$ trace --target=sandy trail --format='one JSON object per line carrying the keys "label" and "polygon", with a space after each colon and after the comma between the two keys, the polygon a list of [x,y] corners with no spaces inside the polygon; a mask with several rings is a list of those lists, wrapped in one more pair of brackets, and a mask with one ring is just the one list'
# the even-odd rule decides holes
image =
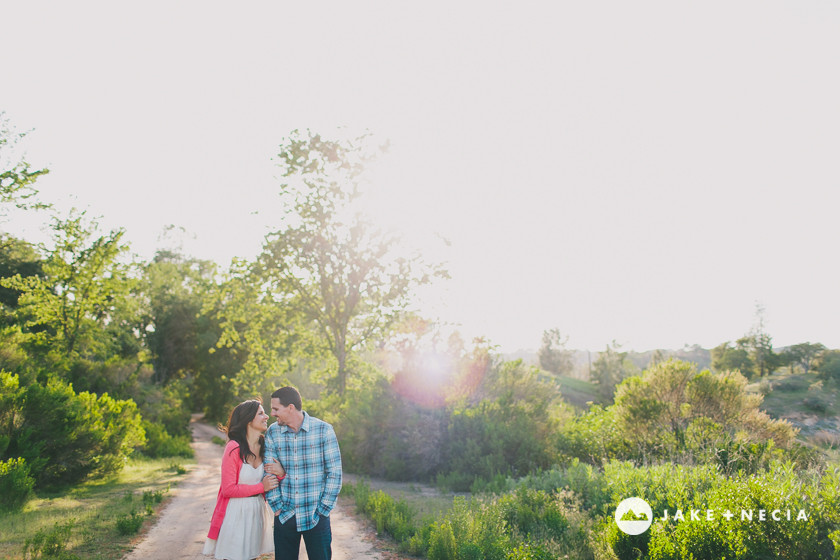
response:
{"label": "sandy trail", "polygon": [[[213,436],[224,436],[218,430],[194,418],[191,427],[197,464],[173,491],[173,497],[164,508],[155,525],[123,560],[205,560],[209,558],[201,554],[219,487],[222,447],[210,441]],[[333,536],[333,560],[351,560],[360,559],[383,560],[386,556],[377,551],[370,541],[369,530],[359,523],[340,502],[330,516]],[[300,559],[308,558],[302,541]],[[274,558],[270,555],[261,557],[267,559]]]}

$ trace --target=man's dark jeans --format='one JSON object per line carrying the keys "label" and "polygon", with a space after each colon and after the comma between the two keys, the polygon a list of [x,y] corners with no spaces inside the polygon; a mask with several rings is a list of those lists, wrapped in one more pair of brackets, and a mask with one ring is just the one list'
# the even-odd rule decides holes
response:
{"label": "man's dark jeans", "polygon": [[303,537],[307,553],[310,560],[331,560],[331,530],[329,517],[320,517],[317,525],[312,529],[301,532],[297,532],[296,519],[294,516],[281,525],[278,518],[274,519],[275,560],[298,560],[301,536]]}

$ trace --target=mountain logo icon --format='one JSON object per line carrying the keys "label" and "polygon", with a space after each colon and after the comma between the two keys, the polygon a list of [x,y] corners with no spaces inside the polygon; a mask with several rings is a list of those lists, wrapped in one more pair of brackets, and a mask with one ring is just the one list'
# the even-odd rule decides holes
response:
{"label": "mountain logo icon", "polygon": [[620,530],[629,535],[637,535],[646,532],[652,523],[653,517],[651,506],[644,499],[637,497],[632,497],[622,501],[618,506],[615,513],[615,520]]}

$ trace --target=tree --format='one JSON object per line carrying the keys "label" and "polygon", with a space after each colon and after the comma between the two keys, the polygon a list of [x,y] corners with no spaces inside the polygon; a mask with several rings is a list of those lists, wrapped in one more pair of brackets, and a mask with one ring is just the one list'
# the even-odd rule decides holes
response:
{"label": "tree", "polygon": [[342,397],[347,387],[348,359],[353,352],[373,337],[382,333],[394,322],[405,305],[412,287],[428,282],[441,270],[426,265],[418,255],[406,256],[397,253],[398,238],[378,230],[355,206],[360,194],[359,186],[364,166],[373,156],[365,146],[367,136],[349,140],[326,140],[317,134],[294,131],[281,146],[278,158],[284,181],[281,187],[281,195],[286,205],[285,226],[268,236],[258,263],[258,270],[268,285],[269,295],[299,310],[314,325],[337,364],[331,386]]}
{"label": "tree", "polygon": [[747,342],[746,338],[742,338],[737,341],[735,347],[730,342],[726,342],[716,347],[711,350],[711,356],[712,360],[711,365],[712,369],[717,372],[732,371],[738,371],[748,378],[752,377],[754,373],[754,364],[746,346]]}
{"label": "tree", "polygon": [[215,264],[209,261],[187,258],[178,253],[166,250],[157,252],[151,263],[146,264],[143,279],[143,287],[147,300],[147,327],[145,331],[146,343],[152,355],[155,382],[164,383],[184,373],[196,373],[200,338],[200,316],[203,304],[203,294],[212,283],[216,269]]}
{"label": "tree", "polygon": [[790,365],[791,369],[800,366],[805,374],[809,373],[814,362],[826,348],[823,344],[819,343],[814,344],[807,342],[794,345],[786,349],[782,354],[784,358]]}
{"label": "tree", "polygon": [[629,359],[626,352],[619,352],[621,346],[614,340],[611,345],[607,345],[605,351],[600,353],[597,359],[592,365],[591,375],[592,381],[598,383],[599,387],[599,392],[604,399],[611,400],[615,391],[615,387],[624,379],[638,373],[638,369]]}
{"label": "tree", "polygon": [[770,375],[779,365],[779,357],[773,352],[772,338],[766,331],[764,320],[765,309],[762,305],[757,303],[755,314],[756,319],[753,327],[744,340],[746,341],[745,346],[749,348],[752,361],[755,364],[756,372],[760,376]]}
{"label": "tree", "polygon": [[88,350],[104,343],[102,334],[117,318],[117,309],[126,304],[131,287],[126,265],[120,263],[119,257],[128,250],[121,242],[125,230],[115,230],[97,237],[97,224],[87,222],[83,213],[73,213],[68,219],[55,218],[53,222],[53,245],[42,265],[42,275],[26,276],[19,274],[1,281],[2,286],[20,291],[18,312],[36,341],[66,357],[73,355],[83,342]]}
{"label": "tree", "polygon": [[562,339],[559,329],[554,328],[549,330],[544,331],[542,338],[542,345],[538,352],[538,356],[539,364],[542,369],[555,375],[569,375],[574,367],[572,353],[564,347],[568,341],[568,336]]}
{"label": "tree", "polygon": [[17,152],[18,142],[25,137],[26,133],[17,133],[4,112],[0,112],[0,203],[12,203],[22,208],[33,206],[42,207],[44,205],[30,205],[28,201],[34,197],[38,192],[33,185],[39,177],[48,173],[48,169],[32,170],[30,164]]}
{"label": "tree", "polygon": [[[36,276],[42,274],[42,259],[33,245],[25,241],[6,234],[0,234],[0,278],[9,278],[18,275],[22,277]],[[20,291],[10,288],[0,286],[0,303],[10,310],[17,308]]]}
{"label": "tree", "polygon": [[836,381],[840,381],[840,350],[824,350],[817,359],[814,365],[814,368],[818,373],[822,377],[829,380],[833,379]]}

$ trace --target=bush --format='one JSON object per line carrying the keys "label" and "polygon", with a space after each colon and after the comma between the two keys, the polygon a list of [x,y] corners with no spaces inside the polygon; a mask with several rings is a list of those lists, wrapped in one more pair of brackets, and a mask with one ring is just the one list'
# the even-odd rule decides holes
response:
{"label": "bush", "polygon": [[23,508],[23,507],[32,495],[32,488],[35,484],[35,480],[29,475],[29,466],[24,458],[19,458],[6,461],[0,461],[0,510],[7,511],[17,511]]}
{"label": "bush", "polygon": [[802,405],[810,411],[819,414],[825,414],[830,406],[830,402],[825,397],[819,396],[807,396],[802,401]]}
{"label": "bush", "polygon": [[819,376],[827,380],[832,380],[840,381],[840,350],[827,350],[821,354],[817,361],[815,368]]}
{"label": "bush", "polygon": [[[730,521],[719,515],[712,521],[701,523],[684,522],[676,523],[672,521],[655,526],[651,537],[649,549],[651,560],[681,559],[692,555],[696,558],[727,558],[734,557],[750,560],[769,558],[796,558],[804,560],[830,558],[835,550],[831,535],[840,521],[840,497],[838,493],[838,474],[834,473],[821,477],[808,473],[802,474],[791,464],[775,463],[769,472],[753,476],[724,479],[704,493],[694,496],[693,503],[705,510],[739,512]],[[751,510],[755,513],[762,508],[767,511],[767,521],[742,519],[740,510]],[[770,520],[770,512],[777,509],[782,512],[782,523]],[[808,515],[807,521],[795,519],[801,509]],[[792,521],[787,521],[785,511],[792,510]]]}
{"label": "bush", "polygon": [[146,434],[146,442],[142,449],[142,453],[147,456],[152,458],[171,457],[175,456],[189,458],[194,457],[194,452],[190,444],[190,437],[181,435],[174,436],[167,432],[165,427],[161,424],[150,422],[145,420],[141,423]]}
{"label": "bush", "polygon": [[548,468],[551,464],[555,453],[552,438],[548,437],[552,423],[545,419],[546,411],[540,408],[535,409],[522,402],[483,401],[478,406],[455,412],[450,419],[448,436],[445,440],[443,455],[447,476],[443,478],[453,491],[469,491],[476,480],[492,481],[500,475],[521,476],[542,468]]}
{"label": "bush", "polygon": [[806,378],[798,376],[791,376],[773,383],[772,388],[774,391],[785,392],[803,391],[808,389],[809,384]]}
{"label": "bush", "polygon": [[452,526],[449,522],[443,522],[435,526],[430,537],[430,542],[428,554],[429,560],[457,560],[457,547]]}
{"label": "bush", "polygon": [[355,498],[357,510],[368,515],[375,522],[377,532],[390,534],[404,549],[417,531],[415,524],[415,513],[405,500],[395,500],[389,495],[382,491],[372,492],[368,485],[363,481],[353,485],[347,485],[342,489],[345,494],[352,494]]}
{"label": "bush", "polygon": [[72,519],[63,524],[56,523],[53,528],[49,530],[45,529],[35,533],[32,538],[26,540],[23,549],[23,557],[32,560],[50,559],[51,560],[80,560],[79,557],[66,551],[67,545],[71,536],[72,528],[75,524],[75,520]]}
{"label": "bush", "polygon": [[133,511],[129,514],[117,518],[116,525],[117,532],[121,535],[129,535],[136,534],[142,525],[145,518],[143,514]]}
{"label": "bush", "polygon": [[91,474],[107,474],[121,469],[128,454],[145,440],[140,417],[134,402],[130,400],[116,400],[105,394],[98,396],[88,393],[76,394],[71,385],[58,380],[50,380],[45,384],[33,383],[17,391],[12,400],[16,421],[8,434],[9,442],[5,453],[7,457],[23,457],[30,467],[39,488],[52,488],[79,483]]}

